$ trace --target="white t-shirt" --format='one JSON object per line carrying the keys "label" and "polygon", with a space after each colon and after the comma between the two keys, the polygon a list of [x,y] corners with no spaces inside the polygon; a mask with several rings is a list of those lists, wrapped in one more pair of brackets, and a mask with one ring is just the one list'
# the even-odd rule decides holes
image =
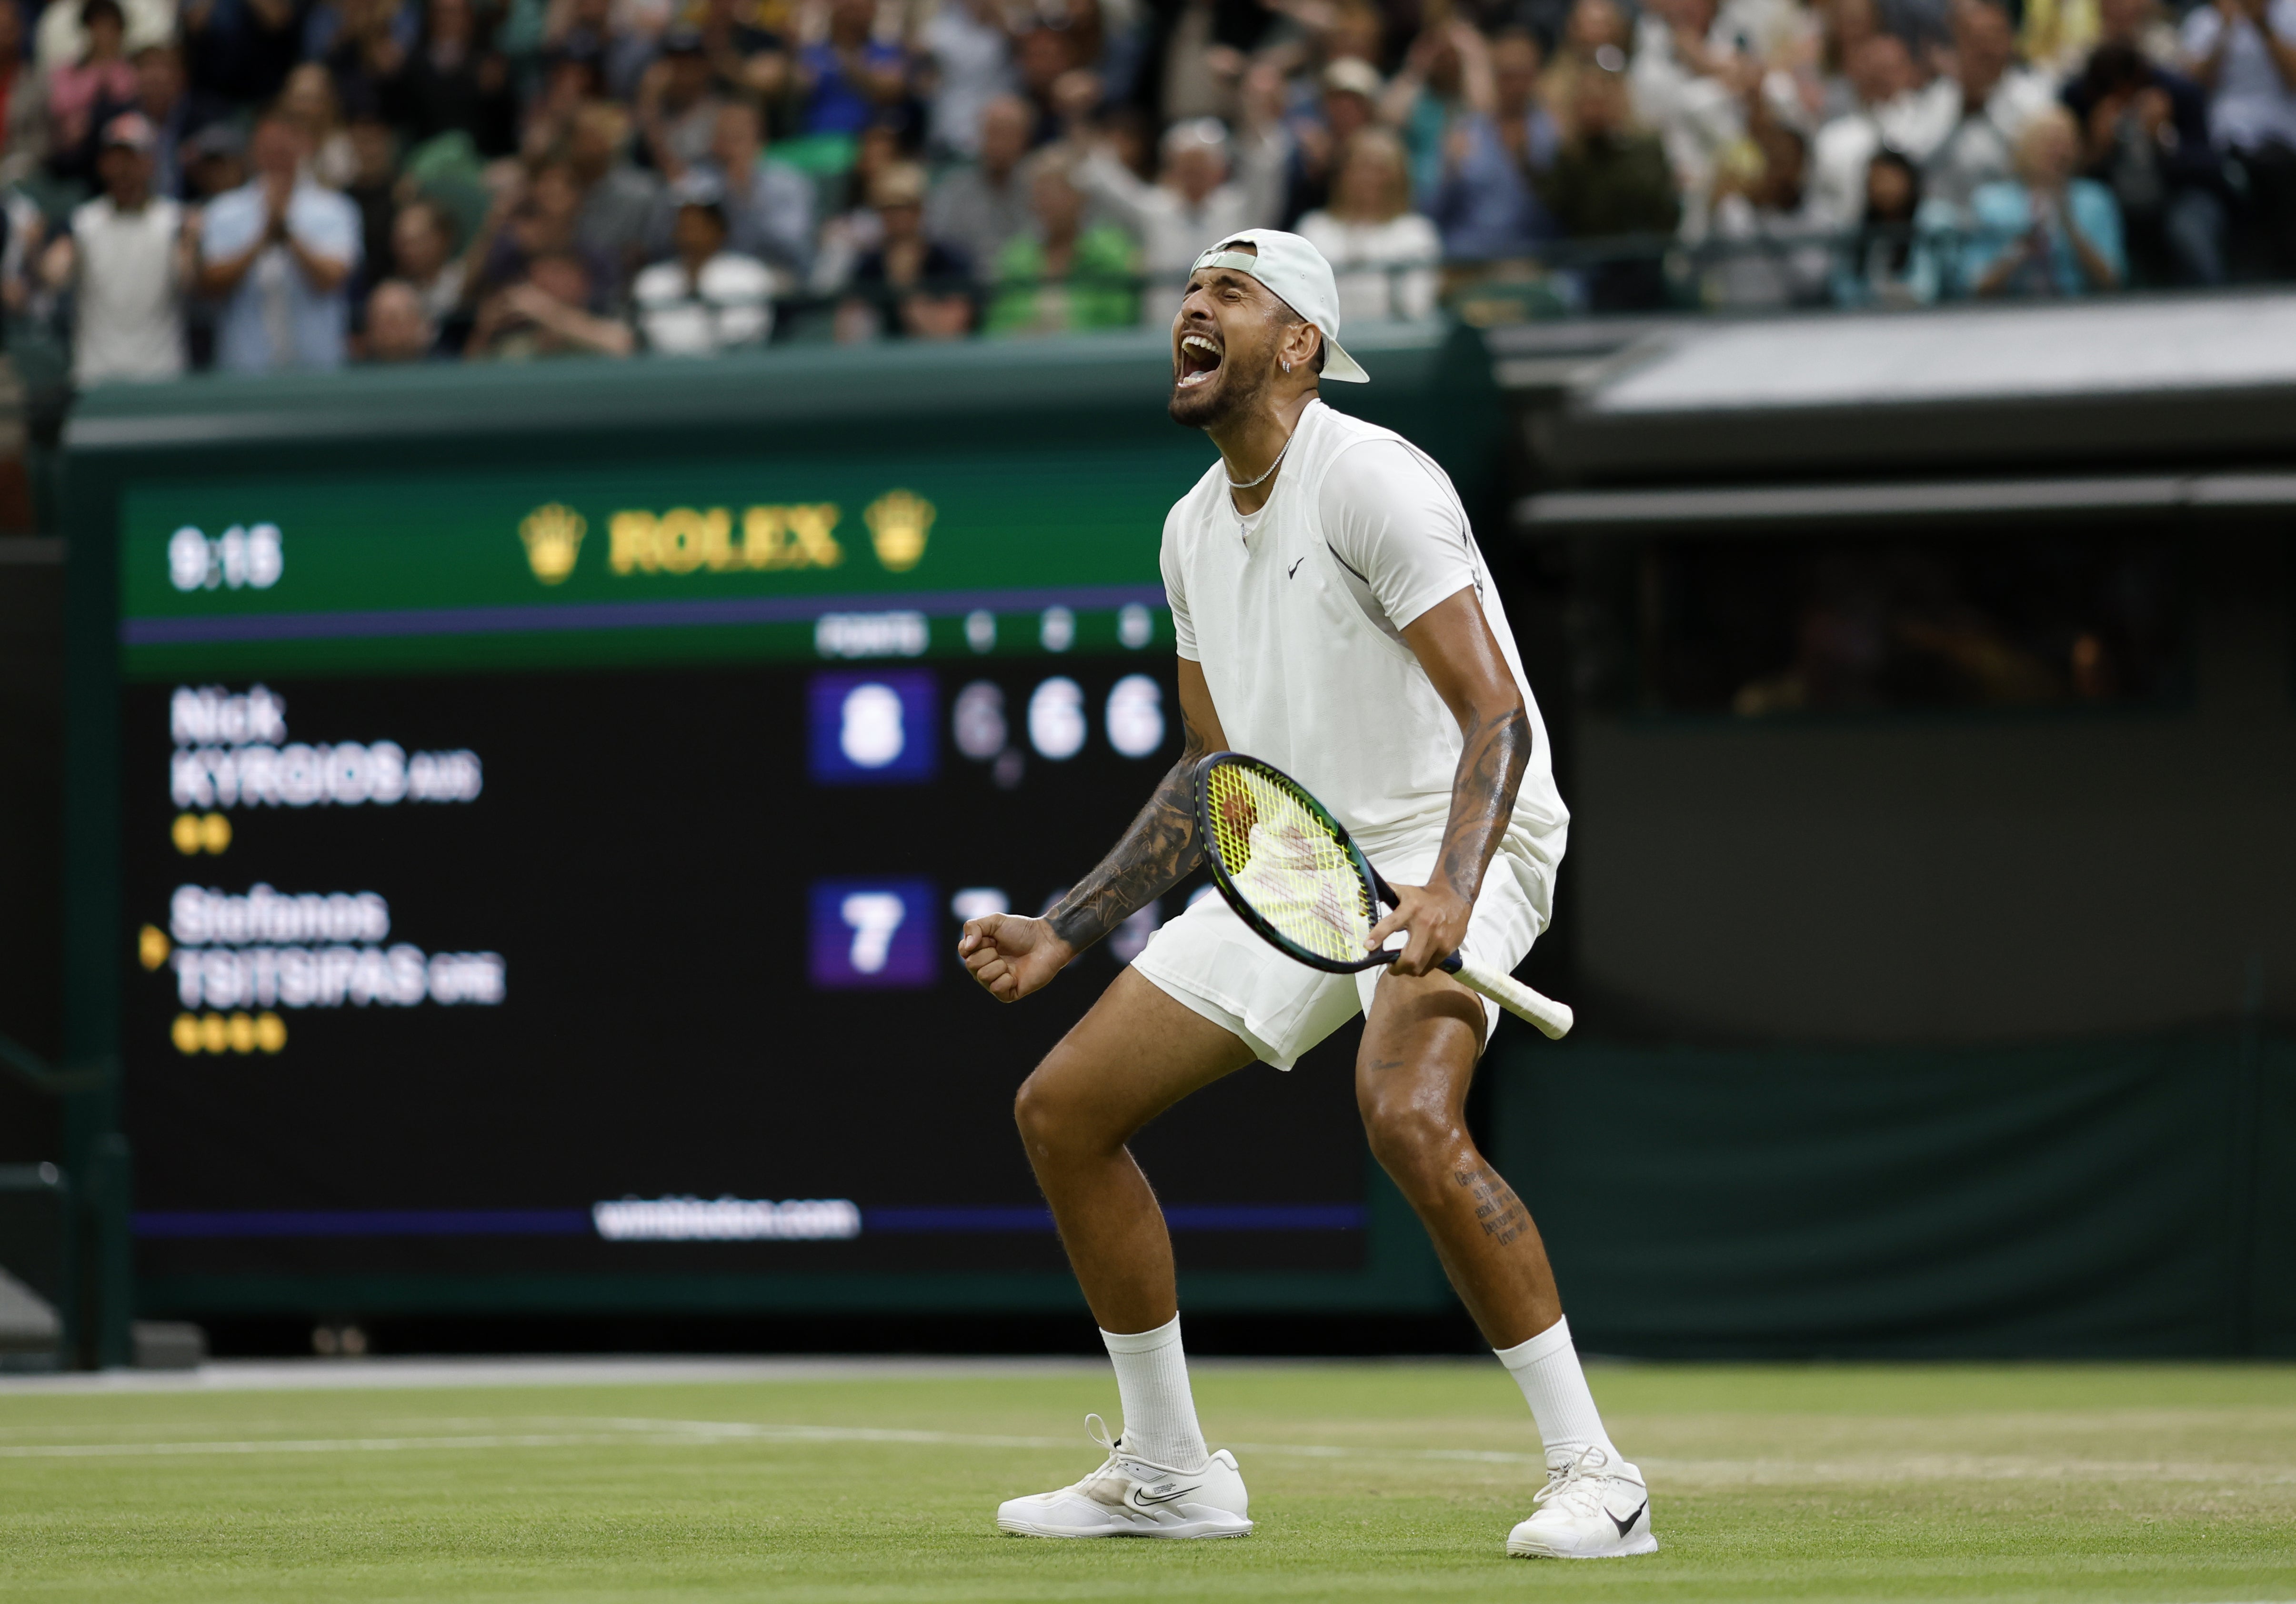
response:
{"label": "white t-shirt", "polygon": [[1433,315],[1437,291],[1435,266],[1442,256],[1439,236],[1431,220],[1416,212],[1406,212],[1384,223],[1371,224],[1344,221],[1322,209],[1307,214],[1298,224],[1298,233],[1316,246],[1333,268],[1342,323],[1427,318]]}
{"label": "white t-shirt", "polygon": [[1533,750],[1499,854],[1545,918],[1552,877],[1563,848],[1569,818],[1554,784],[1547,737],[1504,611],[1455,490],[1439,466],[1394,433],[1337,413],[1317,400],[1303,414],[1268,502],[1250,521],[1238,516],[1219,462],[1167,516],[1160,561],[1180,656],[1201,664],[1228,744],[1292,773],[1347,826],[1389,879],[1409,882],[1431,871],[1448,813],[1463,734],[1401,633],[1445,599],[1472,589],[1516,681],[1533,727]]}
{"label": "white t-shirt", "polygon": [[176,250],[183,225],[183,208],[173,200],[152,199],[136,213],[121,213],[107,195],[82,204],[72,214],[71,231],[78,262],[73,360],[74,381],[83,386],[115,380],[160,380],[178,376],[184,369],[184,287],[177,274]]}
{"label": "white t-shirt", "polygon": [[706,355],[764,341],[773,324],[771,271],[755,258],[724,251],[709,259],[693,280],[677,260],[659,263],[640,272],[632,287],[636,323],[651,350],[669,355]]}
{"label": "white t-shirt", "polygon": [[[2224,14],[2212,4],[2196,5],[2182,23],[2181,42],[2189,56],[2202,61],[2216,53],[2220,39],[2224,49],[2208,107],[2211,138],[2220,147],[2252,151],[2274,140],[2296,149],[2296,94],[2280,76],[2259,26],[2243,15],[2226,37]],[[2296,0],[2271,0],[2265,20],[2272,34],[2284,43],[2296,43]]]}

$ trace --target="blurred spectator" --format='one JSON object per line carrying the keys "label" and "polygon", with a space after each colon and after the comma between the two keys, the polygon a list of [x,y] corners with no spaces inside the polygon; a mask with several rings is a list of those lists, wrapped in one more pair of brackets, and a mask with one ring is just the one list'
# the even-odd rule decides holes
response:
{"label": "blurred spectator", "polygon": [[879,176],[901,161],[898,132],[889,124],[879,123],[865,130],[842,187],[849,204],[822,225],[816,241],[810,284],[826,294],[842,290],[861,257],[878,246],[882,224],[874,208],[866,203]]}
{"label": "blurred spectator", "polygon": [[1331,207],[1301,218],[1298,232],[1318,248],[1334,269],[1343,323],[1427,318],[1433,315],[1437,291],[1435,267],[1441,258],[1441,243],[1432,222],[1410,209],[1408,175],[1403,146],[1393,134],[1380,127],[1357,132],[1341,156]]}
{"label": "blurred spectator", "polygon": [[1715,304],[1736,307],[1771,307],[1816,303],[1826,293],[1831,264],[1826,228],[1808,206],[1806,189],[1808,144],[1800,134],[1780,119],[1767,102],[1756,99],[1746,143],[1731,150],[1718,174],[1707,214],[1705,238],[1719,250],[1719,258],[1705,275],[1705,295]]}
{"label": "blurred spectator", "polygon": [[1964,270],[1974,293],[1986,296],[2070,296],[2120,287],[2127,274],[2120,215],[2111,191],[2093,180],[2076,176],[2080,152],[2079,132],[2070,113],[2054,104],[2030,119],[2017,144],[2016,179],[1980,186],[1972,203],[1972,235]]}
{"label": "blurred spectator", "polygon": [[633,284],[632,298],[634,318],[649,350],[666,355],[706,356],[765,342],[772,326],[771,279],[764,263],[726,250],[729,232],[721,188],[713,177],[697,173],[681,181],[675,193],[674,258],[644,268]]}
{"label": "blurred spectator", "polygon": [[2235,160],[2246,184],[2242,218],[2251,248],[2276,275],[2296,274],[2296,0],[2216,0],[2196,5],[2185,17],[2181,37],[2192,74],[2209,94],[2210,130],[2215,145]]}
{"label": "blurred spectator", "polygon": [[1923,160],[1927,192],[1958,207],[1967,207],[1979,185],[2009,178],[2022,130],[2031,117],[2056,102],[2049,80],[2014,61],[2014,35],[2008,14],[1995,0],[1954,0],[1951,16],[1955,66],[1953,74],[1938,79],[1925,98],[1950,110],[1938,119],[1944,131],[1932,146],[1908,148]]}
{"label": "blurred spectator", "polygon": [[1576,82],[1582,72],[1597,70],[1618,72],[1626,69],[1633,37],[1632,23],[1617,0],[1574,0],[1563,34],[1539,83],[1538,98],[1561,133],[1567,133],[1570,109],[1576,104]]}
{"label": "blurred spectator", "polygon": [[[1246,131],[1236,176],[1230,178],[1226,131],[1214,119],[1201,119],[1177,125],[1162,138],[1162,168],[1156,184],[1144,183],[1102,144],[1077,168],[1078,175],[1090,196],[1109,209],[1143,248],[1143,268],[1152,286],[1142,315],[1159,324],[1167,319],[1197,256],[1209,246],[1247,227],[1270,225],[1278,217],[1284,152],[1280,134],[1269,127]],[[1044,201],[1032,189],[1032,202],[1042,220]]]}
{"label": "blurred spectator", "polygon": [[856,293],[840,309],[837,324],[840,340],[869,339],[886,331],[914,338],[945,339],[960,336],[970,330],[973,306],[966,287],[972,266],[964,255],[929,235],[924,221],[927,183],[922,168],[902,163],[880,173],[873,187],[872,200],[880,220],[879,244],[858,260],[849,282]]}
{"label": "blurred spectator", "polygon": [[[300,54],[301,19],[297,0],[184,0],[178,15],[192,81],[197,87],[237,102],[267,102],[275,98]],[[163,27],[153,37],[165,37],[169,30]]]}
{"label": "blurred spectator", "polygon": [[26,58],[23,47],[23,16],[16,4],[0,5],[0,183],[17,184],[45,161],[48,150],[46,76]]}
{"label": "blurred spectator", "polygon": [[1086,197],[1066,157],[1049,151],[1030,165],[1031,225],[1009,241],[998,258],[995,278],[998,286],[984,323],[985,332],[999,336],[1028,336],[1125,326],[1139,319],[1136,248],[1123,230],[1109,223],[1085,226]]}
{"label": "blurred spectator", "polygon": [[193,94],[187,83],[180,49],[170,42],[144,45],[133,57],[137,81],[136,109],[152,127],[155,138],[153,192],[171,199],[182,199],[185,195],[187,144],[192,137],[223,112],[208,96]]}
{"label": "blurred spectator", "polygon": [[1168,124],[1206,117],[1225,117],[1235,111],[1235,94],[1251,53],[1260,46],[1275,20],[1275,10],[1254,0],[1150,0],[1141,71],[1135,93],[1138,103]]}
{"label": "blurred spectator", "polygon": [[1877,151],[1886,148],[1919,162],[1935,136],[1935,106],[1915,94],[1915,67],[1905,41],[1891,34],[1874,31],[1851,49],[1847,61],[1848,80],[1857,102],[1855,109],[1822,126],[1812,145],[1810,185],[1814,217],[1833,231],[1845,232],[1857,226],[1866,207],[1866,168]]}
{"label": "blurred spectator", "polygon": [[381,86],[386,115],[416,145],[451,131],[465,135],[482,157],[510,155],[516,144],[516,108],[506,60],[492,48],[471,0],[427,0],[422,37],[398,73]]}
{"label": "blurred spectator", "polygon": [[151,127],[139,114],[130,112],[111,119],[101,137],[97,166],[104,193],[74,209],[68,233],[48,244],[41,263],[42,276],[53,290],[74,289],[73,378],[83,388],[110,381],[167,379],[182,373],[185,361],[184,295],[191,278],[198,220],[174,200],[155,194],[152,184],[156,141]]}
{"label": "blurred spectator", "polygon": [[347,102],[363,110],[379,106],[421,44],[422,17],[416,0],[324,0],[312,10],[305,29],[305,54],[324,64]]}
{"label": "blurred spectator", "polygon": [[357,173],[357,162],[348,131],[342,127],[334,84],[324,68],[316,62],[302,62],[289,73],[278,103],[278,113],[299,125],[309,156],[308,176],[325,188],[348,189]]}
{"label": "blurred spectator", "polygon": [[1374,124],[1383,89],[1379,74],[1369,62],[1352,57],[1342,57],[1329,63],[1316,78],[1320,95],[1311,111],[1291,119],[1290,133],[1293,149],[1283,211],[1283,225],[1291,228],[1298,217],[1328,204],[1338,152],[1357,132]]}
{"label": "blurred spectator", "polygon": [[1441,181],[1446,137],[1455,120],[1468,110],[1465,81],[1470,57],[1480,61],[1484,49],[1480,35],[1468,23],[1456,20],[1426,29],[1413,45],[1383,94],[1380,107],[1381,119],[1401,134],[1408,151],[1414,195],[1431,195]]}
{"label": "blurred spectator", "polygon": [[[1075,83],[1070,75],[1078,68],[1076,43],[1066,30],[1041,21],[1020,31],[1013,50],[1013,91],[1030,106],[1034,120],[1032,145],[1057,138],[1064,124],[1057,92],[1062,82]],[[1100,97],[1096,85],[1092,98],[1096,102]]]}
{"label": "blurred spectator", "polygon": [[[90,37],[83,19],[84,0],[36,0],[17,7],[17,38],[21,41],[26,20],[37,13],[32,24],[33,57],[43,77],[53,67],[81,60],[87,52]],[[123,0],[125,48],[130,55],[146,45],[171,38],[176,32],[178,18],[176,0]]]}
{"label": "blurred spectator", "polygon": [[[1631,126],[1627,82],[1621,73],[1598,69],[1577,74],[1569,133],[1558,151],[1544,192],[1550,209],[1565,235],[1575,241],[1671,234],[1681,218],[1681,204],[1667,154],[1656,136]],[[1587,302],[1598,311],[1647,309],[1662,304],[1665,291],[1660,260],[1648,241],[1603,255],[1586,269]]]}
{"label": "blurred spectator", "polygon": [[982,157],[991,105],[1014,83],[1007,37],[998,0],[951,0],[938,6],[921,29],[918,44],[931,68],[932,83],[928,118],[928,141],[934,151],[965,158]]}
{"label": "blurred spectator", "polygon": [[696,26],[717,90],[726,97],[770,99],[783,94],[791,80],[791,64],[785,43],[780,35],[748,20],[742,14],[744,0],[702,0],[701,13]]}
{"label": "blurred spectator", "polygon": [[1750,56],[1742,31],[1720,15],[1716,0],[1652,0],[1637,20],[1629,77],[1635,116],[1660,137],[1681,192],[1693,201],[1693,227],[1699,226],[1724,151],[1745,137],[1745,99],[1760,79],[1760,68]]}
{"label": "blurred spectator", "polygon": [[367,283],[382,274],[392,257],[392,233],[398,211],[398,152],[396,135],[378,119],[369,115],[356,121],[343,133],[350,158],[348,176],[340,187],[359,212],[361,222],[362,258]]}
{"label": "blurred spectator", "polygon": [[237,127],[226,121],[217,121],[201,129],[185,146],[184,169],[188,200],[209,201],[239,187],[246,182],[246,141]]}
{"label": "blurred spectator", "polygon": [[2083,128],[2082,174],[2108,186],[2120,206],[2134,279],[2144,284],[2214,284],[2223,282],[2226,212],[2219,192],[2220,165],[2208,139],[2206,102],[2197,86],[2147,59],[2132,43],[2113,39],[2099,45],[2062,98]]}
{"label": "blurred spectator", "polygon": [[1835,277],[1835,299],[1844,306],[1897,307],[1930,304],[1939,297],[1943,279],[1936,249],[1939,233],[1958,222],[1953,209],[1923,198],[1920,169],[1901,153],[1886,148],[1874,154],[1866,172],[1866,202],[1858,230]]}
{"label": "blurred spectator", "polygon": [[387,279],[378,283],[367,300],[362,352],[368,361],[379,363],[409,363],[424,361],[437,355],[438,334],[434,323],[416,289],[400,279]]}
{"label": "blurred spectator", "polygon": [[627,324],[586,311],[596,292],[587,269],[578,257],[555,254],[534,260],[525,278],[490,295],[480,307],[464,354],[471,359],[521,360],[578,355],[629,356],[636,340]]}
{"label": "blurred spectator", "polygon": [[654,168],[667,182],[676,184],[693,163],[708,160],[723,102],[717,94],[711,62],[700,30],[680,25],[663,33],[660,57],[645,70],[638,89],[635,110],[636,120]]}
{"label": "blurred spectator", "polygon": [[803,97],[799,130],[805,135],[840,134],[857,136],[883,110],[898,107],[906,94],[906,58],[898,45],[873,39],[874,0],[829,0],[827,37],[800,52],[797,76]]}
{"label": "blurred spectator", "polygon": [[2096,0],[2099,21],[2098,44],[2120,43],[2131,46],[2152,63],[2181,74],[2186,64],[2177,29],[2162,18],[2159,0]]}
{"label": "blurred spectator", "polygon": [[616,17],[616,0],[550,0],[540,41],[543,54],[552,59],[581,61],[594,64],[603,79],[605,94],[617,100],[629,99],[654,53],[654,42],[648,33],[622,24]]}
{"label": "blurred spectator", "polygon": [[1466,85],[1471,110],[1446,139],[1444,179],[1432,196],[1428,209],[1441,230],[1444,251],[1456,258],[1487,260],[1526,254],[1554,238],[1557,228],[1537,188],[1553,163],[1561,140],[1554,123],[1537,100],[1540,62],[1537,43],[1526,33],[1508,32],[1495,40],[1488,53],[1488,70],[1471,72]]}
{"label": "blurred spectator", "polygon": [[783,275],[786,289],[802,282],[812,261],[815,187],[802,173],[767,158],[762,112],[752,101],[729,101],[719,109],[710,153],[725,194],[725,210],[730,231],[727,248],[742,255],[757,258]]}
{"label": "blurred spectator", "polygon": [[250,148],[256,178],[209,203],[201,233],[201,292],[223,303],[217,316],[216,357],[219,366],[237,372],[262,372],[287,368],[332,369],[344,360],[348,315],[346,284],[360,262],[360,220],[349,201],[300,176],[308,153],[299,126],[275,113],[258,122]]}
{"label": "blurred spectator", "polygon": [[453,223],[444,210],[434,203],[418,200],[400,209],[393,222],[390,262],[395,279],[417,297],[425,317],[442,329],[453,320],[464,302],[465,264],[454,251]]}
{"label": "blurred spectator", "polygon": [[60,157],[70,153],[76,167],[87,159],[79,153],[88,147],[99,119],[134,105],[138,89],[136,72],[125,52],[125,17],[119,0],[84,0],[79,12],[87,44],[76,59],[48,70],[46,93],[52,151]]}
{"label": "blurred spectator", "polygon": [[978,273],[992,273],[1005,244],[1027,225],[1030,208],[1021,165],[1029,147],[1034,119],[1029,105],[1016,97],[1003,94],[988,102],[980,119],[976,161],[945,173],[927,199],[924,220],[927,233],[962,251]]}
{"label": "blurred spectator", "polygon": [[566,157],[582,196],[577,230],[584,248],[611,261],[616,280],[627,276],[667,239],[669,209],[660,179],[634,166],[627,155],[630,129],[629,117],[621,108],[606,101],[584,105],[574,119]]}
{"label": "blurred spectator", "polygon": [[466,254],[481,293],[491,292],[530,276],[532,264],[545,256],[570,256],[580,259],[595,299],[591,309],[602,311],[616,304],[623,284],[619,262],[582,240],[579,225],[584,196],[572,162],[562,160],[545,163],[528,178],[513,175],[503,188]]}

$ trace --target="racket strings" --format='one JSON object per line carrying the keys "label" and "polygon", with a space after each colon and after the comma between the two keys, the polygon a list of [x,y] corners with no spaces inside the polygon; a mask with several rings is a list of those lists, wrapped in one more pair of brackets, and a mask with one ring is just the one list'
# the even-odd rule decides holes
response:
{"label": "racket strings", "polygon": [[1290,789],[1251,769],[1221,764],[1209,774],[1210,819],[1214,848],[1235,890],[1266,922],[1298,946],[1340,962],[1361,960],[1371,923],[1369,888],[1325,820]]}

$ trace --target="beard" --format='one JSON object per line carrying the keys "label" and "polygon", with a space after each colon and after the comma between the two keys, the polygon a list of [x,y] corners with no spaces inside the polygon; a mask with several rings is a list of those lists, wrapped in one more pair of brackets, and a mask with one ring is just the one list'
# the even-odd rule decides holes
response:
{"label": "beard", "polygon": [[1275,368],[1272,351],[1242,355],[1230,347],[1224,354],[1222,364],[1207,384],[1184,389],[1176,381],[1168,405],[1168,414],[1177,425],[1210,430],[1249,411],[1269,386]]}

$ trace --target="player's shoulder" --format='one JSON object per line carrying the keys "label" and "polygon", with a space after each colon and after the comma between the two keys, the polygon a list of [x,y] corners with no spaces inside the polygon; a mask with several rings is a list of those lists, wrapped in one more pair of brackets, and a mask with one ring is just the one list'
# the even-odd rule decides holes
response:
{"label": "player's shoulder", "polygon": [[1173,503],[1167,514],[1164,526],[1165,538],[1183,537],[1208,525],[1218,510],[1219,499],[1225,488],[1224,462],[1217,455],[1196,483]]}

